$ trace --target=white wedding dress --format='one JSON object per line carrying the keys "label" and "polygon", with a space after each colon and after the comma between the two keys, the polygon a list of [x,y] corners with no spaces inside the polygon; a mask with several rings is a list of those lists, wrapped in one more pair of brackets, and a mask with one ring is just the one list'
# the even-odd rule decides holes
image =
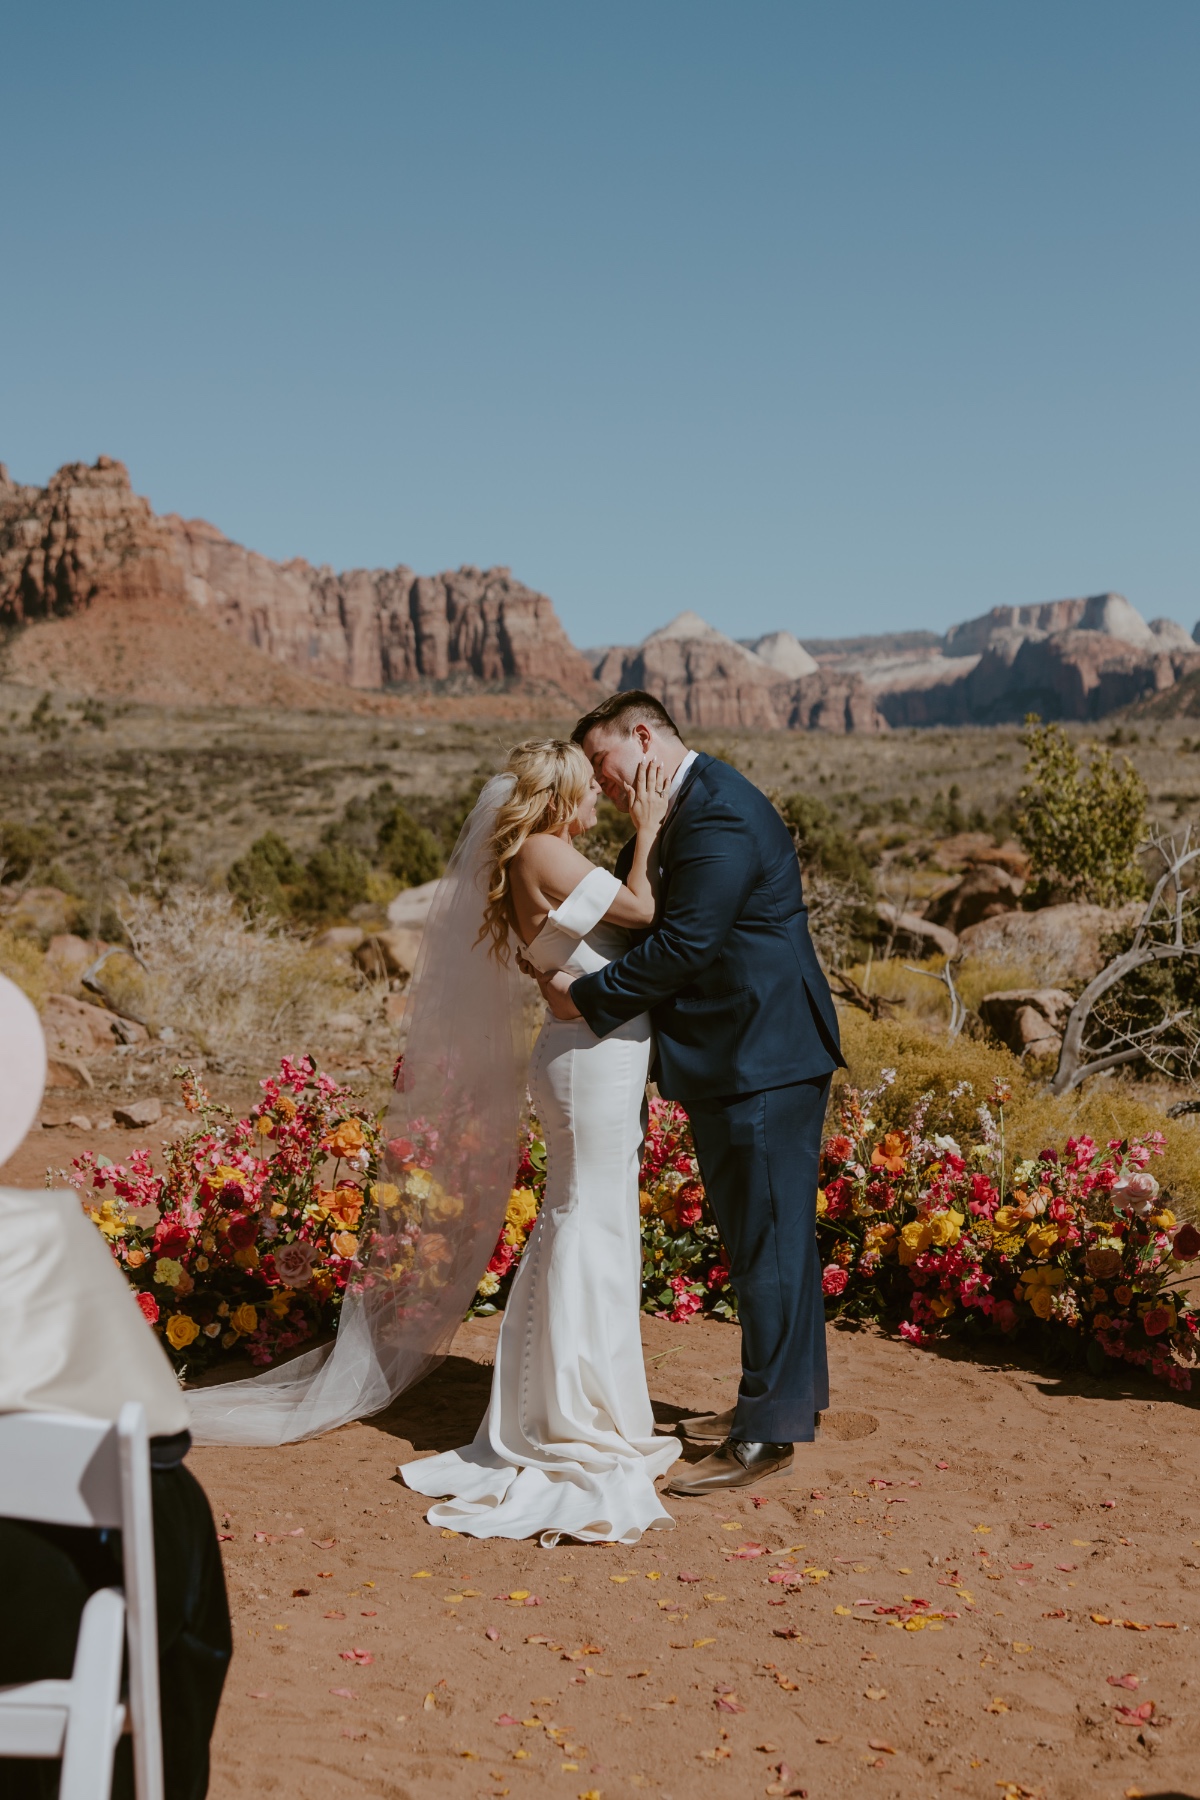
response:
{"label": "white wedding dress", "polygon": [[[682,1452],[677,1441],[655,1438],[640,1338],[641,1257],[638,1194],[642,1107],[651,1049],[651,1023],[645,1014],[600,1040],[583,1021],[547,1020],[534,1047],[529,1084],[548,1150],[546,1194],[513,1283],[500,1329],[488,1412],[470,1446],[404,1465],[400,1472],[410,1489],[440,1501],[427,1514],[429,1522],[472,1536],[636,1542],[646,1529],[674,1527],[653,1486]],[[602,921],[621,883],[597,867],[550,916],[525,954],[544,971],[594,972],[623,952],[627,933]]]}

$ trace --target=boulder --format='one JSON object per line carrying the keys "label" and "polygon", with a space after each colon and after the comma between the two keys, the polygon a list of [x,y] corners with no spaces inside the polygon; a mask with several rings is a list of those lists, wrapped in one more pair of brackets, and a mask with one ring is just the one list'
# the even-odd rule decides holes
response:
{"label": "boulder", "polygon": [[370,934],[354,952],[354,962],[372,979],[408,978],[414,969],[422,934],[419,930],[407,928],[392,928],[385,931]]}
{"label": "boulder", "polygon": [[431,906],[441,884],[436,879],[414,887],[404,890],[391,901],[386,909],[390,927],[422,930],[426,922]]}
{"label": "boulder", "polygon": [[315,948],[329,949],[339,952],[353,953],[362,943],[366,934],[361,926],[352,925],[332,927],[324,930],[313,940]]}
{"label": "boulder", "polygon": [[971,866],[960,881],[933,901],[927,909],[927,916],[934,923],[948,928],[961,935],[963,930],[998,915],[1017,908],[1026,883],[999,865],[978,863]]}
{"label": "boulder", "polygon": [[892,937],[894,951],[899,954],[910,954],[922,959],[940,954],[950,958],[958,955],[959,941],[954,932],[916,914],[898,911],[892,904],[882,901],[876,904],[876,911],[881,927],[880,942]]}
{"label": "boulder", "polygon": [[114,1015],[99,1007],[62,993],[54,993],[49,996],[43,1009],[42,1017],[48,1052],[52,1054],[84,1058],[111,1051],[122,1038],[118,1034],[118,1022]]}
{"label": "boulder", "polygon": [[66,894],[55,886],[41,886],[26,889],[6,917],[5,922],[9,929],[17,935],[37,938],[46,946],[57,936],[68,935],[74,904]]}
{"label": "boulder", "polygon": [[1104,962],[1100,942],[1112,932],[1133,926],[1143,909],[1138,901],[1115,910],[1077,901],[1032,912],[1010,911],[964,928],[959,935],[966,954],[1024,966],[1039,986],[1083,985],[1098,973]]}
{"label": "boulder", "polygon": [[1060,1053],[1066,1020],[1074,1003],[1073,995],[1060,988],[1041,988],[994,992],[983,997],[979,1004],[980,1017],[992,1034],[1017,1055],[1043,1056]]}
{"label": "boulder", "polygon": [[45,975],[50,985],[56,992],[78,996],[82,976],[105,948],[103,942],[86,940],[76,934],[67,932],[52,936],[47,946],[46,954]]}
{"label": "boulder", "polygon": [[93,1088],[94,1083],[85,1062],[77,1058],[50,1053],[47,1059],[46,1088],[67,1089]]}
{"label": "boulder", "polygon": [[163,1116],[162,1104],[157,1098],[149,1097],[144,1099],[113,1107],[113,1117],[116,1124],[126,1129],[141,1129],[157,1124]]}

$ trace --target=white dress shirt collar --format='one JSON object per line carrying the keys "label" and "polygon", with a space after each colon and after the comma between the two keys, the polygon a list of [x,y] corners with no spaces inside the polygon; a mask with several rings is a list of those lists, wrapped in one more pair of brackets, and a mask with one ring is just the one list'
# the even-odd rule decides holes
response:
{"label": "white dress shirt collar", "polygon": [[668,797],[672,808],[685,779],[692,766],[697,759],[699,753],[691,749],[686,754],[671,780],[668,790]]}

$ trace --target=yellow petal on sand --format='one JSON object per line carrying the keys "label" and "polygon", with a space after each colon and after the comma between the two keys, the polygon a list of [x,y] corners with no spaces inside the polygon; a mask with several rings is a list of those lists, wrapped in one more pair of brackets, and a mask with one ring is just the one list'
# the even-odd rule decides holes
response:
{"label": "yellow petal on sand", "polygon": [[510,1600],[521,1601],[529,1597],[530,1590],[514,1590],[509,1593],[508,1597]]}

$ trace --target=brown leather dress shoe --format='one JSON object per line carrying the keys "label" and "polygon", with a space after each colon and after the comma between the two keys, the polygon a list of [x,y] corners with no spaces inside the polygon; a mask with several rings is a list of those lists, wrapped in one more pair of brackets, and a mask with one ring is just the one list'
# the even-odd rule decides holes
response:
{"label": "brown leather dress shoe", "polygon": [[687,1440],[697,1442],[724,1443],[729,1436],[734,1422],[735,1408],[731,1408],[724,1412],[686,1418],[678,1422],[676,1429],[678,1434]]}
{"label": "brown leather dress shoe", "polygon": [[784,1472],[791,1467],[794,1452],[792,1444],[757,1444],[728,1439],[714,1453],[675,1476],[663,1491],[667,1494],[682,1497],[700,1497],[713,1492],[750,1486],[772,1475]]}

